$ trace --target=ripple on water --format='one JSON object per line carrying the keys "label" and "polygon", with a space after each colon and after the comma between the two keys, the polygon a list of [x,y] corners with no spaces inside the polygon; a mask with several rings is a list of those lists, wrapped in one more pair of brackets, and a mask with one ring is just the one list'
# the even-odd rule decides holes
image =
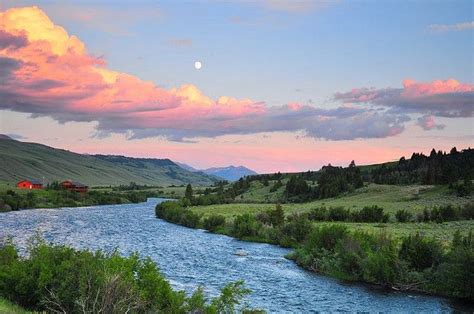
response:
{"label": "ripple on water", "polygon": [[[27,239],[40,229],[47,241],[67,244],[79,248],[99,249],[110,251],[116,248],[123,254],[129,254],[136,251],[143,256],[150,256],[175,288],[190,292],[203,284],[208,295],[215,296],[225,283],[241,279],[245,280],[246,284],[253,292],[247,299],[250,306],[266,309],[272,312],[285,313],[326,311],[415,312],[439,312],[452,310],[453,306],[444,299],[426,296],[413,296],[401,293],[390,293],[361,286],[343,284],[333,279],[308,272],[299,268],[292,262],[283,258],[290,250],[266,244],[242,242],[229,237],[177,226],[155,218],[154,207],[159,200],[155,199],[141,204],[95,206],[84,208],[45,209],[14,212],[0,214],[0,236],[11,235],[16,243],[24,250],[27,244]],[[239,247],[250,254],[244,258],[233,254]]]}

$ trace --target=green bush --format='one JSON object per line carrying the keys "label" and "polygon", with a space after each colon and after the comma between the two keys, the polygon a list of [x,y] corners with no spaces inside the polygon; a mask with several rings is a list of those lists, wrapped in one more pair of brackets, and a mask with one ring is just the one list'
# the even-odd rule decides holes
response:
{"label": "green bush", "polygon": [[242,280],[226,285],[221,291],[221,295],[207,302],[201,289],[196,290],[192,296],[188,297],[182,292],[175,291],[160,273],[154,263],[148,258],[140,259],[136,253],[128,257],[122,257],[116,252],[105,254],[101,252],[80,251],[64,246],[53,246],[38,240],[30,249],[28,257],[20,257],[11,242],[0,246],[0,297],[6,298],[28,309],[37,311],[77,313],[124,313],[128,312],[139,313],[154,313],[158,312],[171,313],[232,313],[235,308],[250,291],[244,288]]}
{"label": "green bush", "polygon": [[294,214],[289,217],[287,222],[280,228],[281,234],[283,236],[285,245],[283,246],[289,246],[290,242],[298,243],[302,243],[306,239],[312,229],[312,225],[305,214]]}
{"label": "green bush", "polygon": [[333,251],[337,244],[339,240],[345,238],[348,233],[347,227],[340,225],[332,225],[328,226],[324,226],[313,229],[310,234],[305,244],[311,253],[323,249],[329,251]]}
{"label": "green bush", "polygon": [[224,216],[215,214],[214,214],[204,219],[204,228],[209,231],[214,232],[220,227],[224,225],[226,221]]}
{"label": "green bush", "polygon": [[343,208],[345,207],[331,207],[328,212],[328,220],[331,221],[346,221],[350,220],[350,211],[346,209]]}
{"label": "green bush", "polygon": [[256,219],[253,215],[248,214],[244,214],[236,217],[233,222],[232,227],[231,234],[236,237],[240,239],[247,237],[253,237],[257,236],[259,230],[261,225]]}
{"label": "green bush", "polygon": [[385,223],[389,220],[389,216],[388,214],[384,214],[384,209],[376,205],[372,206],[367,206],[363,207],[360,211],[356,212],[358,211],[352,213],[352,221],[359,222],[381,222]]}
{"label": "green bush", "polygon": [[402,209],[403,210],[398,210],[395,215],[395,217],[397,221],[402,223],[411,221],[413,216],[409,211]]}
{"label": "green bush", "polygon": [[187,201],[188,200],[184,199],[181,201],[166,201],[158,204],[155,208],[155,212],[156,216],[170,222],[192,228],[197,228],[200,224],[201,216],[188,209],[184,207]]}
{"label": "green bush", "polygon": [[400,258],[401,259],[407,262],[410,268],[419,271],[432,267],[436,267],[441,261],[443,256],[443,250],[439,242],[426,238],[417,233],[417,234],[408,236],[402,240],[402,242],[399,254]]}

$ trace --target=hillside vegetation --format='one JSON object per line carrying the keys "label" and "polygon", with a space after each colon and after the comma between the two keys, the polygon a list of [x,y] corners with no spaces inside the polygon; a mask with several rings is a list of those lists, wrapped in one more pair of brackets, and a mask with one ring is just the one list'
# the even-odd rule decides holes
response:
{"label": "hillside vegetation", "polygon": [[90,186],[127,184],[133,181],[139,184],[156,185],[165,185],[189,183],[201,185],[209,185],[216,180],[204,174],[191,172],[183,169],[168,159],[156,159],[134,158],[119,156],[85,155],[34,143],[28,143],[7,139],[0,139],[0,181],[7,182],[12,184],[24,178],[43,180],[47,182],[60,181],[67,179],[71,179],[82,182]]}

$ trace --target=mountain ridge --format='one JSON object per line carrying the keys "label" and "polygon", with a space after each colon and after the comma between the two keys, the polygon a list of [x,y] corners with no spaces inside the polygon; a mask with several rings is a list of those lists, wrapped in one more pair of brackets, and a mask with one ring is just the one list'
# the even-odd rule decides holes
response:
{"label": "mountain ridge", "polygon": [[133,181],[138,184],[157,185],[178,185],[190,183],[196,185],[209,185],[217,181],[213,177],[200,173],[191,172],[182,168],[169,159],[127,157],[118,155],[90,155],[77,153],[62,149],[54,148],[43,144],[23,142],[4,136],[0,136],[0,181],[15,183],[24,178],[42,179],[46,182],[59,181],[67,179],[73,179],[92,186],[116,185],[127,184]]}
{"label": "mountain ridge", "polygon": [[252,175],[257,175],[258,173],[253,170],[241,165],[237,166],[232,165],[224,167],[214,167],[203,169],[197,169],[184,163],[176,162],[178,165],[184,169],[195,172],[201,172],[210,175],[215,176],[222,179],[230,181],[236,181],[245,176]]}

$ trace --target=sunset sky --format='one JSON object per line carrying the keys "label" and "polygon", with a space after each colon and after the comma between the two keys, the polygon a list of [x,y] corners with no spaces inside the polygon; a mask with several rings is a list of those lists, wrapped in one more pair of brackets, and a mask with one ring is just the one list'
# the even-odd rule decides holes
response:
{"label": "sunset sky", "polygon": [[[0,132],[23,141],[36,142],[81,153],[96,153],[172,159],[199,168],[234,165],[243,165],[260,172],[317,170],[324,164],[347,165],[353,158],[358,165],[393,160],[416,151],[428,153],[433,147],[444,150],[474,146],[474,26],[472,1],[270,1],[99,1],[40,1],[0,1]],[[196,60],[202,63],[201,70],[194,67]]]}

